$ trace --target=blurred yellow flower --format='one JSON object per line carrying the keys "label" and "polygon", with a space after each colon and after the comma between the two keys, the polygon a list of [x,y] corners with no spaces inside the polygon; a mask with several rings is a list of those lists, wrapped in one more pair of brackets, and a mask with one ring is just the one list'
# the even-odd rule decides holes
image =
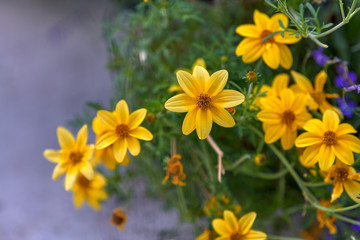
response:
{"label": "blurred yellow flower", "polygon": [[331,203],[340,197],[344,189],[347,193],[350,198],[356,202],[360,203],[359,195],[360,191],[360,183],[357,181],[360,181],[360,173],[357,173],[355,169],[344,164],[340,161],[336,161],[336,164],[330,168],[326,177],[324,180],[325,183],[332,184],[334,185],[333,191],[331,197]]}
{"label": "blurred yellow flower", "polygon": [[294,71],[291,71],[291,74],[295,81],[297,85],[292,89],[295,91],[301,92],[306,94],[307,100],[307,104],[311,110],[315,110],[320,109],[321,113],[323,113],[327,110],[333,110],[342,117],[342,115],[339,109],[331,105],[325,98],[337,98],[340,96],[337,94],[329,94],[324,92],[324,86],[327,80],[327,75],[324,70],[317,74],[313,88],[311,81],[303,75]]}
{"label": "blurred yellow flower", "polygon": [[242,216],[238,221],[233,212],[226,210],[224,212],[224,219],[217,218],[212,221],[212,225],[216,233],[221,236],[214,240],[254,240],[252,239],[261,240],[265,240],[268,236],[264,233],[259,231],[251,230],[251,228],[255,220],[256,216],[256,212],[251,212]]}
{"label": "blurred yellow flower", "polygon": [[261,153],[257,153],[259,154],[256,154],[254,159],[255,163],[259,166],[263,165],[266,161],[266,157],[265,154]]}
{"label": "blurred yellow flower", "polygon": [[303,164],[309,166],[314,165],[318,162],[321,170],[326,171],[333,165],[336,157],[345,164],[350,165],[354,164],[354,157],[353,152],[360,153],[360,140],[355,136],[348,134],[357,132],[351,125],[346,123],[340,124],[339,116],[333,110],[328,110],[324,113],[322,121],[318,119],[310,119],[303,127],[306,132],[298,136],[295,142],[296,147],[306,147],[306,148],[303,154]]}
{"label": "blurred yellow flower", "polygon": [[[334,223],[336,221],[336,217],[332,216],[332,217],[327,216],[326,212],[321,210],[317,209],[317,219],[319,223],[319,227],[322,228],[325,226],[330,230],[328,231],[332,234],[336,234],[337,233],[337,229]],[[328,208],[332,205],[330,201],[321,199],[320,201],[321,205]]]}
{"label": "blurred yellow flower", "polygon": [[215,240],[215,236],[214,238],[215,233],[214,232],[209,230],[210,229],[205,229],[204,232],[197,237],[196,238],[195,240]]}
{"label": "blurred yellow flower", "polygon": [[120,209],[115,209],[112,214],[112,216],[109,221],[111,225],[116,226],[119,230],[123,230],[127,222],[127,216],[123,210],[119,208]]}
{"label": "blurred yellow flower", "polygon": [[97,211],[101,208],[100,202],[105,200],[109,197],[104,189],[106,185],[106,179],[100,173],[95,173],[93,179],[89,180],[81,174],[79,174],[71,191],[73,192],[73,198],[74,204],[76,208],[80,208],[83,204],[84,201],[86,201],[90,207]]}
{"label": "blurred yellow flower", "polygon": [[167,181],[171,176],[171,182],[175,185],[183,186],[187,185],[181,180],[185,180],[186,178],[186,174],[184,174],[183,170],[183,166],[181,162],[180,163],[181,157],[181,155],[177,154],[176,154],[172,156],[167,163],[166,175],[164,179],[163,180],[163,184],[167,182]]}
{"label": "blurred yellow flower", "polygon": [[224,109],[236,106],[242,103],[245,98],[243,94],[234,90],[223,90],[227,82],[228,74],[226,70],[221,70],[214,73],[210,76],[206,69],[196,65],[192,75],[185,71],[177,71],[177,79],[181,88],[186,92],[177,95],[169,99],[165,104],[165,108],[171,111],[181,113],[188,112],[184,120],[182,128],[183,134],[188,135],[196,128],[197,135],[201,139],[207,138],[211,130],[213,121],[219,125],[225,127],[233,127],[235,122],[232,116]]}
{"label": "blurred yellow flower", "polygon": [[286,69],[290,69],[293,63],[293,59],[292,54],[289,48],[286,44],[293,44],[300,41],[301,37],[297,38],[292,33],[284,32],[284,36],[283,38],[280,32],[263,41],[266,37],[279,31],[283,31],[283,28],[280,26],[279,19],[287,29],[289,22],[288,18],[282,13],[277,13],[270,18],[265,14],[255,9],[254,16],[254,20],[255,24],[244,24],[236,28],[236,33],[244,37],[245,37],[236,48],[236,56],[242,56],[243,63],[250,63],[256,61],[261,57],[268,66],[273,69],[277,69],[280,65]]}
{"label": "blurred yellow flower", "polygon": [[94,173],[93,168],[90,162],[93,156],[94,145],[86,145],[87,141],[87,125],[84,125],[79,131],[77,135],[76,142],[73,136],[69,131],[62,127],[57,127],[57,133],[58,139],[61,150],[57,150],[47,149],[44,152],[44,157],[50,161],[57,164],[53,172],[52,179],[56,180],[66,172],[65,183],[65,189],[70,190],[73,186],[76,179],[80,172],[88,179],[91,180]]}
{"label": "blurred yellow flower", "polygon": [[127,148],[133,156],[137,156],[140,152],[140,144],[138,139],[140,139],[148,141],[153,139],[153,135],[145,128],[140,126],[144,119],[148,110],[142,109],[137,110],[130,114],[127,103],[123,100],[122,100],[117,103],[116,107],[115,114],[111,112],[104,110],[98,111],[97,116],[101,122],[105,125],[106,131],[97,138],[96,145],[96,149],[103,149],[112,146],[115,158],[118,163],[122,163],[125,159],[126,153],[127,155]]}
{"label": "blurred yellow flower", "polygon": [[262,98],[260,101],[262,105],[262,109],[257,115],[258,119],[263,122],[263,128],[265,132],[265,143],[272,143],[276,141],[281,138],[281,144],[284,150],[288,150],[292,148],[294,144],[297,133],[297,128],[301,129],[304,124],[311,118],[311,115],[307,112],[305,104],[303,100],[304,96],[303,94],[295,94],[289,89],[283,89],[280,94],[280,99],[272,96],[267,96],[266,98]]}

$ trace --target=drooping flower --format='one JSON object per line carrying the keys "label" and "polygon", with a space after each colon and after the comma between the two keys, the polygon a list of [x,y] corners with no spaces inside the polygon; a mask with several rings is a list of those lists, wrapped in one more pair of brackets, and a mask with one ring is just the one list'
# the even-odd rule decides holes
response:
{"label": "drooping flower", "polygon": [[266,158],[265,154],[261,153],[259,153],[255,155],[254,159],[255,163],[259,166],[261,166],[266,162]]}
{"label": "drooping flower", "polygon": [[329,56],[327,56],[327,55],[323,53],[324,48],[323,47],[319,47],[318,50],[312,52],[312,55],[315,61],[318,65],[323,66],[330,60]]}
{"label": "drooping flower", "polygon": [[[236,33],[244,37],[244,38],[237,47],[235,54],[238,56],[242,56],[243,63],[250,63],[255,61],[262,57],[267,66],[273,69],[277,69],[280,65],[286,69],[290,69],[293,63],[293,56],[287,44],[293,44],[300,41],[301,37],[296,38],[296,36],[288,31],[284,32],[284,38],[280,32],[284,30],[279,23],[280,20],[285,28],[287,28],[289,23],[288,17],[281,13],[277,13],[270,18],[265,14],[255,10],[254,15],[254,24],[244,24],[236,28]],[[268,38],[264,41],[265,38],[272,34],[274,35]],[[273,33],[278,32],[277,34]]]}
{"label": "drooping flower", "polygon": [[291,74],[294,79],[296,83],[297,90],[306,94],[307,94],[307,104],[311,110],[316,110],[319,108],[321,113],[325,113],[324,112],[329,109],[337,112],[341,117],[342,115],[339,109],[331,105],[326,99],[329,98],[337,98],[340,96],[337,94],[330,94],[324,92],[324,86],[327,80],[327,75],[324,70],[318,73],[315,79],[314,87],[308,78],[301,74],[291,70]]}
{"label": "drooping flower", "polygon": [[124,213],[123,209],[122,209],[118,208],[120,209],[115,209],[112,214],[111,218],[109,219],[109,223],[114,226],[116,226],[119,230],[123,230],[127,222],[127,216],[125,212]]}
{"label": "drooping flower", "polygon": [[251,212],[242,216],[238,221],[233,212],[226,210],[224,212],[224,219],[217,218],[212,221],[212,225],[216,233],[221,236],[214,240],[254,240],[252,239],[260,240],[264,240],[268,237],[266,234],[260,231],[256,231],[251,229],[256,217],[256,212]]}
{"label": "drooping flower", "polygon": [[321,170],[326,171],[333,165],[336,157],[345,164],[350,165],[354,164],[354,157],[353,152],[360,153],[360,140],[356,136],[349,134],[358,132],[349,124],[345,123],[339,124],[340,122],[339,116],[333,110],[328,110],[324,113],[322,121],[318,119],[310,119],[303,127],[306,132],[298,136],[294,143],[298,147],[306,147],[306,148],[303,154],[303,163],[310,166],[319,162],[319,166]]}
{"label": "drooping flower", "polygon": [[328,171],[328,173],[324,181],[325,183],[334,185],[333,191],[331,197],[331,203],[340,197],[344,189],[347,193],[350,198],[356,202],[360,203],[359,195],[360,191],[360,183],[357,181],[360,181],[360,173],[357,173],[355,169],[346,165],[340,161],[336,161],[336,164],[331,167]]}
{"label": "drooping flower", "polygon": [[166,175],[164,179],[163,180],[163,184],[167,182],[167,181],[171,176],[171,182],[175,185],[183,186],[187,185],[181,180],[185,180],[186,179],[186,175],[183,171],[183,166],[181,162],[180,161],[182,157],[178,154],[176,154],[172,156],[167,163]]}
{"label": "drooping flower", "polygon": [[348,100],[348,96],[346,94],[343,100],[343,98],[338,98],[336,99],[340,110],[341,110],[342,114],[347,117],[350,118],[353,116],[353,112],[357,106],[357,104],[355,102],[351,101]]}
{"label": "drooping flower", "polygon": [[294,144],[295,139],[297,135],[297,128],[301,129],[306,122],[311,116],[306,109],[306,103],[304,100],[304,94],[295,94],[289,89],[283,89],[280,94],[280,99],[272,96],[267,96],[266,98],[262,98],[260,101],[262,105],[262,109],[257,115],[258,119],[263,122],[263,128],[265,132],[265,143],[273,143],[281,138],[281,144],[284,150],[288,150],[292,148]]}
{"label": "drooping flower", "polygon": [[[319,223],[319,227],[322,228],[325,226],[328,228],[331,234],[335,234],[337,233],[337,229],[334,223],[336,221],[336,217],[332,216],[331,217],[327,216],[326,212],[319,209],[317,209],[317,219]],[[328,208],[332,205],[330,201],[321,199],[320,201],[321,205]]]}
{"label": "drooping flower", "polygon": [[95,173],[93,179],[89,180],[81,174],[79,174],[71,190],[73,192],[73,196],[74,206],[77,208],[81,208],[85,200],[88,205],[92,208],[97,211],[101,208],[100,202],[105,200],[109,197],[104,189],[106,185],[106,180],[103,175],[99,173]]}
{"label": "drooping flower", "polygon": [[127,103],[123,100],[122,100],[117,103],[115,113],[110,112],[105,110],[98,111],[97,116],[102,123],[105,127],[106,131],[97,138],[96,145],[96,149],[104,149],[110,146],[112,147],[115,158],[118,163],[122,163],[126,158],[127,152],[127,148],[129,151],[133,156],[137,156],[140,152],[140,144],[138,139],[149,141],[153,139],[153,135],[145,128],[140,126],[144,119],[146,115],[147,110],[143,108],[135,111],[129,115],[129,111]]}
{"label": "drooping flower", "polygon": [[206,69],[197,65],[194,69],[193,74],[181,70],[177,72],[177,79],[184,92],[169,99],[165,104],[165,108],[171,111],[180,113],[187,112],[187,114],[183,122],[182,131],[186,136],[196,129],[197,134],[200,139],[204,139],[207,138],[211,130],[213,121],[219,125],[225,127],[233,127],[235,122],[232,116],[224,109],[227,108],[237,106],[243,102],[245,98],[243,94],[234,90],[223,90],[227,82],[228,74],[226,70],[221,70],[214,73],[210,76]]}
{"label": "drooping flower", "polygon": [[50,161],[57,164],[54,170],[52,177],[53,180],[56,180],[66,172],[65,183],[65,189],[70,190],[73,186],[77,176],[81,173],[90,181],[93,177],[94,173],[93,168],[90,162],[93,156],[93,152],[94,146],[91,144],[86,146],[87,140],[87,125],[84,125],[79,131],[77,135],[76,142],[73,136],[69,131],[62,127],[57,127],[57,133],[59,144],[62,150],[56,150],[48,149],[44,151],[44,157]]}

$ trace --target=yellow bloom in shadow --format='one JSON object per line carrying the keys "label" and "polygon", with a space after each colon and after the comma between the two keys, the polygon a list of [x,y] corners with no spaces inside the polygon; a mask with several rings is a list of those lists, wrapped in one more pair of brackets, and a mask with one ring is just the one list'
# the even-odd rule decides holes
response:
{"label": "yellow bloom in shadow", "polygon": [[[108,169],[113,170],[115,169],[117,161],[116,160],[114,154],[112,145],[102,149],[96,149],[95,147],[94,157],[95,163],[98,165],[102,162]],[[103,134],[107,131],[107,129],[105,125],[99,120],[96,116],[93,120],[92,124],[93,130],[96,135],[96,141]],[[123,165],[128,165],[130,160],[128,154],[126,154],[125,157],[124,161],[123,161],[119,164]]]}
{"label": "yellow bloom in shadow", "polygon": [[269,96],[260,100],[262,105],[262,109],[257,115],[258,119],[263,122],[263,128],[265,132],[265,143],[273,143],[281,138],[281,144],[284,150],[288,150],[292,148],[294,144],[295,140],[297,136],[297,128],[301,129],[308,119],[309,120],[312,116],[307,112],[305,104],[303,100],[304,96],[303,94],[295,94],[289,89],[283,89],[280,94],[280,99],[273,96]]}
{"label": "yellow bloom in shadow", "polygon": [[225,70],[221,70],[214,73],[210,76],[206,69],[197,65],[194,69],[193,74],[181,70],[177,72],[177,80],[184,93],[179,94],[169,99],[165,104],[165,108],[171,111],[180,113],[187,112],[186,116],[183,123],[182,130],[183,134],[187,135],[196,129],[197,134],[200,139],[204,139],[207,138],[211,130],[213,121],[219,125],[225,127],[233,127],[235,124],[233,117],[224,109],[236,106],[242,103],[245,98],[243,94],[234,90],[223,90],[228,80],[228,72]]}
{"label": "yellow bloom in shadow", "polygon": [[306,147],[306,148],[303,154],[303,164],[309,166],[314,165],[318,162],[321,170],[326,171],[333,165],[336,157],[345,164],[350,165],[354,164],[354,157],[353,152],[360,153],[360,140],[355,136],[348,134],[357,132],[351,125],[346,123],[340,124],[339,116],[333,110],[328,110],[324,113],[322,121],[318,119],[311,119],[303,127],[307,132],[300,135],[295,142],[296,147]]}
{"label": "yellow bloom in shadow", "polygon": [[142,109],[137,110],[130,114],[127,103],[123,100],[122,100],[117,103],[116,107],[115,114],[111,112],[104,110],[98,111],[97,116],[101,122],[105,125],[106,131],[97,138],[96,145],[96,149],[104,149],[110,146],[112,146],[113,151],[115,158],[118,163],[122,163],[126,161],[127,149],[129,149],[129,151],[133,156],[137,156],[140,152],[140,144],[138,140],[139,139],[148,141],[153,139],[153,135],[145,128],[140,126],[144,119],[148,110]]}
{"label": "yellow bloom in shadow", "polygon": [[127,222],[127,216],[122,209],[115,209],[112,214],[112,216],[109,221],[111,225],[116,226],[119,230],[123,230]]}
{"label": "yellow bloom in shadow", "polygon": [[215,219],[211,222],[215,232],[221,236],[214,240],[250,240],[254,239],[259,240],[264,240],[268,237],[265,233],[258,231],[252,230],[251,228],[255,220],[256,216],[256,212],[251,212],[242,216],[238,221],[233,212],[226,210],[224,212],[224,219]]}
{"label": "yellow bloom in shadow", "polygon": [[307,95],[307,104],[311,110],[315,110],[320,109],[320,112],[323,113],[327,110],[332,110],[336,112],[341,118],[342,115],[339,109],[331,105],[326,99],[329,98],[337,98],[340,96],[337,94],[333,94],[325,93],[323,89],[325,84],[327,80],[327,75],[324,70],[317,74],[315,79],[314,88],[310,80],[303,75],[294,71],[291,71],[291,74],[295,81],[296,85],[293,89],[297,91],[301,92]]}
{"label": "yellow bloom in shadow", "polygon": [[215,240],[214,234],[215,235],[214,231],[210,231],[209,229],[205,229],[204,232],[197,237],[196,238],[195,240]]}
{"label": "yellow bloom in shadow", "polygon": [[261,57],[268,66],[273,69],[277,69],[280,65],[286,69],[290,69],[293,63],[293,56],[287,44],[293,44],[300,41],[301,37],[297,38],[291,33],[287,32],[286,31],[283,38],[280,32],[263,41],[266,37],[279,31],[283,31],[283,29],[280,25],[279,21],[280,19],[286,29],[290,21],[283,13],[277,13],[270,18],[265,14],[255,9],[254,16],[254,24],[244,24],[236,28],[236,33],[246,38],[244,38],[237,47],[235,52],[237,56],[242,56],[243,63],[250,63],[256,61]]}
{"label": "yellow bloom in shadow", "polygon": [[360,181],[360,174],[356,172],[354,168],[346,165],[340,161],[336,161],[336,164],[330,168],[326,177],[324,180],[325,183],[332,184],[334,185],[333,191],[331,197],[331,203],[340,197],[344,189],[347,193],[350,198],[356,202],[360,203],[359,195],[360,191],[360,183],[357,181]]}
{"label": "yellow bloom in shadow", "polygon": [[78,208],[82,207],[84,201],[86,201],[90,207],[97,211],[101,208],[100,202],[105,200],[109,197],[104,189],[106,185],[106,179],[100,173],[95,173],[93,179],[89,180],[85,177],[83,175],[79,174],[71,191],[73,192],[73,199],[75,207]]}
{"label": "yellow bloom in shadow", "polygon": [[53,172],[52,179],[56,180],[66,172],[65,183],[65,189],[70,190],[73,186],[75,181],[80,173],[84,175],[88,180],[92,180],[94,173],[93,168],[90,162],[93,156],[94,145],[86,145],[87,141],[87,125],[84,125],[79,131],[77,135],[76,142],[73,136],[69,131],[62,127],[57,127],[57,133],[59,144],[62,150],[56,150],[48,149],[44,151],[44,157],[50,161],[57,164]]}
{"label": "yellow bloom in shadow", "polygon": [[163,180],[163,184],[167,182],[167,181],[171,176],[171,182],[175,185],[183,186],[187,185],[181,180],[185,180],[186,178],[186,174],[184,174],[183,170],[183,166],[181,162],[179,161],[181,160],[181,156],[182,155],[176,154],[171,157],[171,158],[167,163],[166,175],[164,179]]}
{"label": "yellow bloom in shadow", "polygon": [[[337,229],[334,223],[336,221],[336,217],[333,216],[331,217],[326,216],[326,212],[321,210],[317,209],[317,219],[319,223],[319,227],[322,228],[325,226],[328,228],[331,234],[335,234],[337,233]],[[328,208],[331,207],[331,203],[330,201],[321,199],[320,201],[321,205]]]}

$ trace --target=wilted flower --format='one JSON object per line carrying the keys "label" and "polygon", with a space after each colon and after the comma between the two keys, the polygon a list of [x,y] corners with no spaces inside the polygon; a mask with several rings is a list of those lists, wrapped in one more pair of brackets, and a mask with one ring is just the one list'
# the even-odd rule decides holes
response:
{"label": "wilted flower", "polygon": [[171,182],[175,185],[185,186],[186,184],[181,180],[185,180],[186,178],[186,174],[184,174],[183,170],[183,166],[181,162],[180,161],[182,157],[178,154],[176,154],[171,157],[171,159],[167,162],[167,166],[166,175],[164,179],[163,178],[163,183],[166,183],[169,178],[171,177]]}
{"label": "wilted flower", "polygon": [[112,214],[112,216],[109,221],[111,225],[117,226],[119,230],[123,230],[126,224],[127,220],[127,216],[122,209],[115,209]]}

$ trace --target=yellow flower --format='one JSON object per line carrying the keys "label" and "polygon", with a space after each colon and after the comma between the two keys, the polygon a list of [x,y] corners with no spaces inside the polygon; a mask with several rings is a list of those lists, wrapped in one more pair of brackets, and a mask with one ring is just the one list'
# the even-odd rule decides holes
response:
{"label": "yellow flower", "polygon": [[[94,158],[96,164],[100,164],[102,162],[108,169],[113,170],[115,169],[117,163],[114,154],[112,145],[102,149],[95,149]],[[92,124],[93,130],[96,135],[96,140],[103,134],[107,131],[107,128],[96,116],[93,120]],[[118,164],[124,165],[128,165],[130,160],[128,154],[126,154],[125,157],[124,161]],[[114,115],[115,117],[115,113],[113,113]]]}
{"label": "yellow flower", "polygon": [[175,185],[183,186],[187,185],[181,180],[185,180],[186,178],[186,174],[184,174],[183,170],[183,166],[181,162],[180,163],[181,157],[181,155],[177,154],[176,154],[171,157],[171,158],[167,163],[167,167],[166,174],[165,178],[163,180],[163,184],[167,182],[167,181],[171,176],[172,180],[171,182]]}
{"label": "yellow flower", "polygon": [[339,116],[333,110],[328,110],[324,113],[322,121],[318,119],[311,119],[303,127],[307,132],[302,134],[296,139],[295,144],[298,147],[306,147],[306,148],[303,154],[303,164],[309,166],[316,164],[318,161],[321,170],[326,171],[333,165],[336,157],[345,164],[350,165],[354,164],[354,157],[353,152],[360,153],[360,140],[355,136],[348,134],[357,132],[351,125],[346,123],[340,124]]}
{"label": "yellow flower", "polygon": [[265,154],[261,153],[258,154],[257,153],[254,159],[255,163],[260,166],[264,164],[266,162],[266,158]]}
{"label": "yellow flower", "polygon": [[272,143],[276,141],[281,138],[281,144],[284,150],[288,150],[292,148],[294,144],[295,139],[297,135],[297,128],[301,128],[312,116],[307,112],[305,104],[303,100],[304,96],[303,94],[295,94],[289,89],[283,89],[280,94],[280,99],[272,96],[269,96],[260,100],[263,107],[261,111],[257,115],[258,119],[263,122],[263,128],[265,132],[265,143]]}
{"label": "yellow flower", "polygon": [[115,114],[111,112],[104,110],[98,111],[97,116],[101,122],[105,125],[106,131],[97,139],[96,144],[96,149],[103,149],[107,147],[112,146],[115,158],[118,163],[122,163],[126,159],[127,149],[129,149],[129,151],[133,156],[137,156],[140,152],[140,144],[138,139],[140,139],[148,141],[153,139],[153,135],[145,128],[140,126],[144,119],[146,115],[147,110],[143,108],[135,111],[129,115],[129,111],[127,103],[123,100],[122,100],[117,103],[116,107]]}
{"label": "yellow flower", "polygon": [[112,216],[109,221],[111,225],[116,226],[117,226],[119,230],[123,230],[127,222],[127,216],[122,209],[115,209],[112,214]]}
{"label": "yellow flower", "polygon": [[89,180],[85,177],[83,175],[79,174],[71,191],[73,192],[73,198],[74,204],[76,208],[80,208],[82,206],[84,201],[86,201],[90,207],[91,207],[95,210],[100,210],[101,207],[100,202],[105,200],[109,197],[104,189],[106,184],[106,180],[100,173],[95,173],[93,179]]}
{"label": "yellow flower", "polygon": [[244,38],[237,47],[235,54],[238,56],[242,56],[243,63],[250,63],[255,61],[261,57],[268,66],[273,69],[277,69],[280,65],[286,69],[290,69],[293,63],[293,59],[292,54],[289,48],[286,44],[293,44],[298,42],[301,38],[296,38],[296,36],[291,33],[287,32],[284,33],[284,37],[282,37],[280,32],[263,41],[266,37],[275,32],[283,30],[279,23],[280,19],[286,29],[290,21],[284,14],[278,13],[274,15],[270,18],[265,14],[255,10],[254,15],[254,20],[255,24],[244,24],[236,28],[236,33],[244,37]]}
{"label": "yellow flower", "polygon": [[[331,234],[335,234],[337,233],[337,229],[334,223],[336,219],[334,216],[330,217],[326,216],[326,212],[321,210],[317,209],[317,219],[319,223],[319,227],[322,228],[325,226],[328,228]],[[321,205],[328,208],[331,207],[331,202],[327,200],[322,200],[324,199],[320,200]]]}
{"label": "yellow flower", "polygon": [[324,93],[323,89],[325,84],[327,80],[327,75],[324,70],[317,74],[315,81],[314,88],[311,82],[303,75],[294,71],[291,71],[291,74],[294,79],[296,83],[296,88],[293,89],[306,94],[307,94],[307,104],[311,110],[315,110],[320,109],[321,113],[323,113],[327,110],[333,110],[339,114],[342,118],[342,115],[339,109],[331,105],[325,98],[337,98],[340,96],[337,94],[332,94]]}
{"label": "yellow flower", "polygon": [[214,235],[215,233],[214,232],[209,230],[210,229],[205,229],[204,232],[197,237],[196,238],[195,240],[215,240]]}
{"label": "yellow flower", "polygon": [[340,161],[336,161],[336,164],[330,168],[326,177],[324,180],[325,183],[332,184],[334,185],[333,191],[331,197],[331,202],[332,202],[339,198],[342,193],[344,188],[350,198],[356,202],[360,204],[360,199],[358,199],[360,191],[360,183],[356,181],[360,181],[360,173],[357,173],[355,169],[344,164]]}
{"label": "yellow flower", "polygon": [[93,156],[94,145],[86,145],[87,141],[87,125],[84,125],[79,131],[77,135],[76,142],[73,136],[69,131],[62,127],[57,127],[57,133],[59,144],[62,150],[56,150],[48,149],[44,151],[44,157],[50,161],[57,164],[53,172],[52,179],[56,180],[66,172],[65,183],[65,189],[70,190],[74,184],[75,181],[80,171],[87,179],[91,180],[93,177],[93,168],[90,162]]}
{"label": "yellow flower", "polygon": [[214,240],[250,240],[254,239],[259,240],[265,240],[267,236],[265,233],[259,231],[251,230],[251,228],[255,220],[256,216],[256,212],[251,212],[243,216],[238,220],[236,218],[233,212],[226,210],[224,212],[224,219],[215,219],[211,222],[214,229],[220,236]]}
{"label": "yellow flower", "polygon": [[214,73],[210,76],[208,72],[203,67],[197,66],[194,69],[193,74],[190,74],[185,71],[177,71],[177,79],[179,84],[184,91],[184,93],[176,95],[168,100],[165,104],[165,108],[171,111],[181,113],[188,112],[184,120],[182,128],[183,134],[188,135],[196,128],[197,135],[201,139],[207,138],[211,130],[213,121],[219,125],[225,127],[233,127],[235,122],[231,115],[224,108],[233,107],[240,104],[244,101],[244,95],[234,90],[223,90],[227,82],[228,74],[226,70],[221,70]]}

